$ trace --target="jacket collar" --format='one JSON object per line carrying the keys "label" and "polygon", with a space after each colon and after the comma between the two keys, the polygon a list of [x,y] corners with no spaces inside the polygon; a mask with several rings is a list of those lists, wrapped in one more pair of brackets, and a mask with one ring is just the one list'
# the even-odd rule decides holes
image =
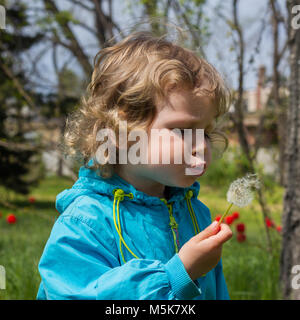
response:
{"label": "jacket collar", "polygon": [[[152,196],[147,194],[142,191],[138,190],[132,185],[119,176],[116,172],[111,178],[102,178],[99,171],[94,170],[87,168],[89,167],[82,166],[79,171],[79,177],[75,184],[74,184],[72,188],[77,189],[90,189],[97,193],[101,194],[106,195],[112,198],[114,197],[113,190],[117,188],[121,188],[126,194],[132,193],[134,198],[129,201],[134,201],[140,203],[151,205],[162,205],[162,202],[159,197]],[[169,190],[169,197],[168,202],[179,202],[184,200],[186,193],[191,189],[193,193],[192,197],[197,197],[200,189],[200,185],[198,181],[195,181],[191,186],[184,188],[180,187],[168,186]],[[92,163],[91,160],[88,165]]]}

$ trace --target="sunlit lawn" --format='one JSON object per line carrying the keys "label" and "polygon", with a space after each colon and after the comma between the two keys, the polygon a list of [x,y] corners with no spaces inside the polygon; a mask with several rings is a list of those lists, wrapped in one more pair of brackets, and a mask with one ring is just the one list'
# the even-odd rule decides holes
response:
{"label": "sunlit lawn", "polygon": [[[68,188],[72,185],[72,181],[65,178],[49,177],[41,183],[39,187],[32,191],[31,195],[35,197],[37,201],[33,204],[29,204],[28,197],[17,196],[13,196],[15,199],[14,204],[23,210],[14,210],[1,207],[2,217],[0,221],[1,236],[0,237],[0,264],[4,266],[6,270],[6,290],[0,290],[0,299],[35,299],[40,280],[37,266],[45,244],[47,240],[58,213],[55,208],[55,198],[58,193],[64,189]],[[14,213],[17,218],[17,223],[9,225],[6,221],[5,217],[10,213]]]}
{"label": "sunlit lawn", "polygon": [[[6,290],[0,290],[0,299],[35,299],[40,280],[37,266],[42,252],[58,213],[55,208],[55,199],[57,194],[66,188],[71,188],[72,180],[66,178],[48,177],[35,189],[31,193],[36,199],[35,204],[30,204],[27,197],[11,195],[12,203],[20,209],[9,209],[0,206],[1,215],[0,222],[0,264],[6,268]],[[263,224],[263,218],[258,204],[255,200],[250,206],[242,209],[233,207],[231,211],[239,211],[241,217],[236,221],[245,223],[247,240],[242,243],[238,243],[235,236],[223,246],[223,268],[231,299],[280,299],[278,284],[279,270],[279,246],[280,234],[275,230],[270,230],[273,238],[274,256],[265,251],[266,245],[266,236]],[[199,198],[210,208],[213,220],[217,214],[221,214],[227,209],[226,195],[227,185],[218,188],[208,185],[207,179],[202,176]],[[272,212],[272,217],[277,224],[281,224],[281,217],[283,189],[275,185],[271,192],[267,193],[267,202]],[[17,217],[17,223],[10,225],[6,222],[6,215],[13,212]],[[232,228],[236,234],[235,221]]]}

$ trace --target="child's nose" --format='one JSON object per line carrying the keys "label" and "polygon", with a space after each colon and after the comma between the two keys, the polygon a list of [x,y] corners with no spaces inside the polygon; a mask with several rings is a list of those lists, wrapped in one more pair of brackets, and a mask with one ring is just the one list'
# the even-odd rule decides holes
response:
{"label": "child's nose", "polygon": [[207,143],[205,138],[204,137],[203,141],[204,142],[197,145],[196,144],[193,146],[192,153],[193,156],[196,156],[196,153],[199,152],[200,154],[202,151],[204,156],[205,152],[207,152],[207,147],[208,149]]}
{"label": "child's nose", "polygon": [[[199,166],[205,165],[204,166],[204,171],[206,168],[205,154],[207,151],[207,144],[204,138],[203,143],[204,144],[201,144],[194,146],[192,153],[192,155],[193,157],[197,157],[196,163],[192,164],[192,167]],[[198,154],[199,152],[198,157],[197,156],[197,152]],[[200,158],[199,156],[200,153]],[[202,154],[202,158],[201,156]]]}

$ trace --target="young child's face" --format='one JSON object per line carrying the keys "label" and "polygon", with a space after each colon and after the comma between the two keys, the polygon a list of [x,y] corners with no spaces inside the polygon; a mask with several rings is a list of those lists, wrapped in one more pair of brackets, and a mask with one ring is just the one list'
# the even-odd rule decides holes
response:
{"label": "young child's face", "polygon": [[[196,139],[196,129],[204,129],[206,131],[214,120],[216,108],[211,97],[196,95],[190,90],[186,89],[178,89],[170,93],[168,103],[162,103],[157,106],[157,113],[149,129],[148,136],[148,164],[140,164],[135,167],[137,171],[141,176],[165,185],[181,187],[187,187],[193,184],[200,175],[187,175],[185,170],[195,164],[195,158],[192,158],[190,164],[185,163],[183,155],[184,153],[184,145],[182,142],[182,151],[176,148],[175,140],[170,138],[170,164],[162,164],[163,155],[168,151],[162,144],[162,138],[160,144],[156,146],[155,150],[151,149],[151,129],[161,129],[165,128],[171,130],[175,128],[182,129],[192,129],[192,151],[196,152],[198,146],[195,145]],[[203,174],[207,169],[211,161],[211,147],[209,139],[205,136],[204,149],[204,168]],[[159,164],[151,164],[151,152],[159,154]],[[174,159],[179,151],[182,155],[182,159],[181,164],[174,163]],[[175,139],[185,139],[182,130],[182,136],[178,135]]]}

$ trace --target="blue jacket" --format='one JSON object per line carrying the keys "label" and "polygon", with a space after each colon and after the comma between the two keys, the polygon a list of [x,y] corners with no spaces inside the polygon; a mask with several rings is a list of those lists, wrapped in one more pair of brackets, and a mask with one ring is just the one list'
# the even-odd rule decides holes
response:
{"label": "blue jacket", "polygon": [[169,187],[169,199],[150,196],[138,190],[115,173],[111,179],[103,179],[95,171],[82,166],[79,171],[79,177],[72,187],[61,192],[56,199],[56,207],[60,214],[55,222],[39,263],[41,281],[36,299],[89,299],[112,300],[185,300],[220,299],[230,299],[228,293],[222,269],[222,259],[210,272],[194,281],[190,278],[177,254],[184,243],[211,223],[211,215],[209,210],[197,197],[201,186],[197,181],[189,188]]}

